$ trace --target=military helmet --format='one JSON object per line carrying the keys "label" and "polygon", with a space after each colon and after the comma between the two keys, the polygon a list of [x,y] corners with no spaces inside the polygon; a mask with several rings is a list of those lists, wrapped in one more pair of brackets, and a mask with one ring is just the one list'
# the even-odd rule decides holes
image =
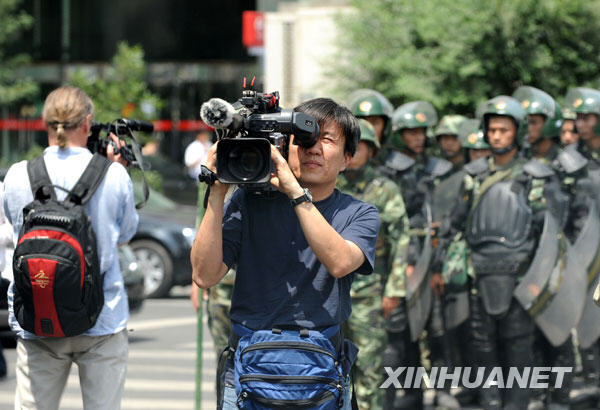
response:
{"label": "military helmet", "polygon": [[594,132],[596,135],[600,135],[600,91],[589,88],[580,87],[576,88],[573,88],[568,91],[565,100],[565,109],[572,111],[576,114],[582,113],[583,114],[589,114],[587,113],[596,114],[599,118],[599,120],[594,128]]}
{"label": "military helmet", "polygon": [[466,119],[459,128],[459,132],[458,137],[462,147],[466,149],[489,149],[490,147],[488,143],[484,140],[483,135],[483,131],[481,127],[481,121],[476,119]]}
{"label": "military helmet", "polygon": [[521,105],[517,100],[509,96],[504,95],[500,95],[489,100],[483,103],[476,109],[476,117],[482,120],[484,138],[485,142],[489,144],[487,132],[488,124],[490,116],[506,116],[510,117],[514,120],[517,127],[517,131],[515,140],[516,144],[522,147],[524,142],[524,138],[523,127],[524,121],[526,114]]}
{"label": "military helmet", "polygon": [[444,115],[441,119],[436,128],[434,134],[436,138],[440,137],[442,135],[456,135],[458,138],[460,126],[468,119],[461,115]]}
{"label": "military helmet", "polygon": [[563,121],[566,120],[571,120],[575,121],[577,118],[577,116],[575,112],[571,109],[567,107],[566,107],[562,109],[562,113]]}
{"label": "military helmet", "polygon": [[393,107],[387,98],[377,91],[370,89],[358,89],[351,93],[347,100],[347,105],[352,113],[357,117],[378,116],[384,117],[385,121],[385,126],[382,135],[382,141],[385,141],[389,136],[391,132],[391,119],[393,112]]}
{"label": "military helmet", "polygon": [[[392,135],[389,142],[396,148],[400,149],[404,148],[404,142],[402,136],[402,129],[408,129],[425,128],[426,130],[436,125],[438,119],[436,110],[429,102],[421,101],[414,101],[402,105],[395,110],[392,116]],[[430,133],[426,132],[429,138]]]}
{"label": "military helmet", "polygon": [[372,144],[377,151],[380,147],[380,144],[375,134],[375,130],[371,124],[363,118],[359,119],[360,131],[360,141],[363,141]]}
{"label": "military helmet", "polygon": [[526,112],[527,116],[536,114],[545,116],[545,121],[540,138],[556,138],[560,136],[560,131],[562,124],[562,115],[560,107],[556,101],[550,95],[539,89],[528,86],[521,86],[513,93],[513,97],[522,103],[520,104]]}
{"label": "military helmet", "polygon": [[380,93],[374,90],[368,89],[359,89],[350,94],[347,105],[353,114],[358,117],[371,116],[383,116],[389,119],[392,117],[393,107],[389,100]]}

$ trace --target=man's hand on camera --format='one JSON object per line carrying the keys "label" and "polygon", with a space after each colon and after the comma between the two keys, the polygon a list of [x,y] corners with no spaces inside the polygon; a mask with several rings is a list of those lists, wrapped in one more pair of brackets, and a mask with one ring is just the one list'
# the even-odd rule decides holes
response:
{"label": "man's hand on camera", "polygon": [[124,141],[120,140],[114,133],[109,133],[109,137],[114,144],[108,144],[106,151],[106,157],[110,160],[114,162],[118,162],[125,167],[127,167],[127,162],[120,153],[115,153],[115,146],[119,148],[119,150],[126,145]]}
{"label": "man's hand on camera", "polygon": [[271,158],[276,168],[276,172],[271,174],[271,178],[270,183],[281,192],[285,194],[291,199],[298,198],[304,194],[303,190],[295,176],[291,170],[287,162],[275,146],[271,145]]}
{"label": "man's hand on camera", "polygon": [[[217,161],[217,150],[218,142],[213,144],[209,150],[208,155],[206,159],[205,166],[213,172],[216,173],[218,168],[216,167]],[[225,184],[221,184],[217,179],[211,187],[210,196],[211,198],[214,195],[219,198],[224,200],[227,193],[229,187]]]}

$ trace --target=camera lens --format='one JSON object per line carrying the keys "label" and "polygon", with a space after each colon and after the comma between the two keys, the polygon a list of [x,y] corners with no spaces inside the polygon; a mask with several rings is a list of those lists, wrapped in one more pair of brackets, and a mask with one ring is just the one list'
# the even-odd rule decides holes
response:
{"label": "camera lens", "polygon": [[254,180],[260,177],[265,167],[265,160],[264,156],[258,148],[250,145],[242,145],[233,148],[229,153],[228,168],[230,173],[236,178],[242,181],[247,181]]}

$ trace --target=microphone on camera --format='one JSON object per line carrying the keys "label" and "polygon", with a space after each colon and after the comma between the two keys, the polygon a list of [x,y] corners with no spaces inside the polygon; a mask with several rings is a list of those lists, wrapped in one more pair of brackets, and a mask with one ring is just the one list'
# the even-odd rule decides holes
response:
{"label": "microphone on camera", "polygon": [[236,130],[240,129],[243,125],[243,117],[235,112],[236,111],[232,104],[220,98],[213,98],[202,104],[200,111],[201,119],[212,128]]}

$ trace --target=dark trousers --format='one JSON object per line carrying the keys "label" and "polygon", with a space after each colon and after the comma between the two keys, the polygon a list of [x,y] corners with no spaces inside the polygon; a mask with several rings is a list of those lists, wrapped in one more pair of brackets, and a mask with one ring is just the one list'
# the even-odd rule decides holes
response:
{"label": "dark trousers", "polygon": [[[575,368],[575,359],[573,342],[570,336],[566,342],[559,346],[553,346],[546,338],[540,329],[536,328],[534,334],[534,349],[535,365],[545,367],[570,367]],[[569,405],[569,396],[573,383],[573,372],[568,372],[564,374],[562,386],[560,388],[550,389],[550,396],[547,395],[547,389],[543,389],[534,391],[534,395],[539,396],[543,400],[554,403],[565,404]],[[556,378],[556,373],[551,373],[550,381],[549,385],[553,386]]]}
{"label": "dark trousers", "polygon": [[[405,301],[403,299],[398,308],[393,311],[387,323],[388,339],[388,344],[384,353],[383,366],[395,369],[402,366],[411,367],[420,367],[420,351],[418,342],[412,342],[409,327]],[[404,389],[404,397],[400,400],[396,400],[397,390],[393,385],[386,389],[383,406],[384,410],[414,409],[418,410],[423,408],[423,393],[420,387],[416,388]]]}
{"label": "dark trousers", "polygon": [[[473,349],[472,356],[473,362],[480,366],[486,367],[485,380],[493,367],[516,367],[520,369],[533,365],[533,336],[534,324],[529,314],[521,307],[514,297],[507,312],[500,317],[493,317],[487,313],[479,295],[471,293],[470,308],[470,331]],[[530,389],[515,387],[501,391],[494,387],[480,389],[480,402],[484,409],[521,409],[526,410],[530,399]]]}

